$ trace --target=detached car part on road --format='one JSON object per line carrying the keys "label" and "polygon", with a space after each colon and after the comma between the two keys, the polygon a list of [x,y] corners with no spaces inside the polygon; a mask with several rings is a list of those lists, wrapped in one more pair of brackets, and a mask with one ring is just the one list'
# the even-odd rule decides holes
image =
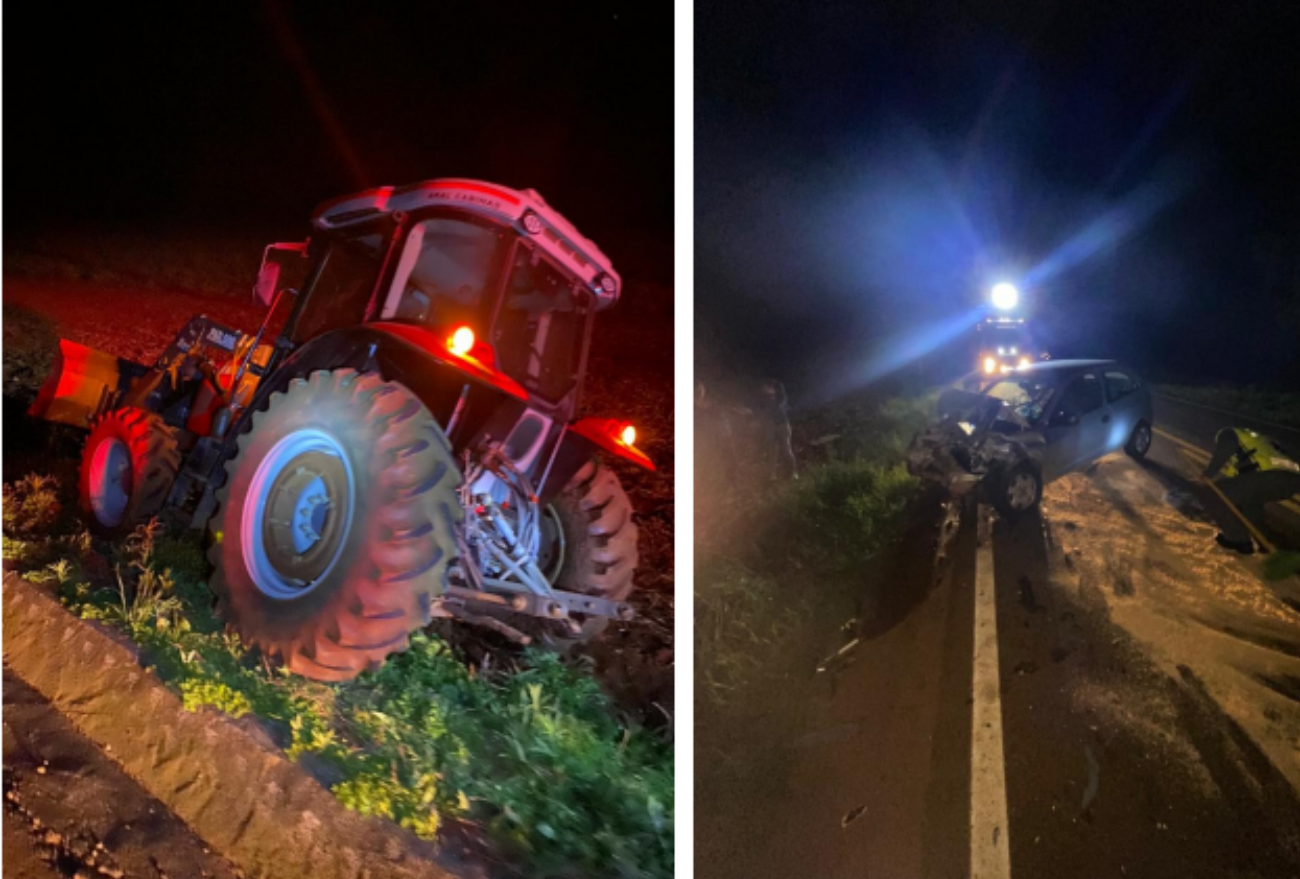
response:
{"label": "detached car part on road", "polygon": [[1133,369],[1110,360],[1073,360],[1033,364],[987,380],[977,393],[953,388],[942,393],[938,399],[939,420],[916,437],[907,451],[909,473],[939,484],[956,496],[977,489],[1002,515],[1013,516],[1028,511],[1040,503],[1043,485],[1121,448],[1137,460],[1144,458],[1151,445],[1153,417],[1150,391]]}
{"label": "detached car part on road", "polygon": [[[254,293],[269,311],[255,335],[194,317],[151,368],[61,340],[56,367],[31,409],[33,415],[90,429],[79,480],[83,506],[98,532],[120,536],[162,511],[183,511],[192,527],[210,529],[218,612],[244,641],[281,658],[296,673],[322,680],[346,680],[408,646],[408,634],[438,616],[452,616],[524,638],[510,623],[521,616],[539,618],[557,640],[590,636],[610,618],[629,619],[638,537],[628,496],[595,454],[605,452],[653,470],[630,425],[613,419],[576,418],[596,312],[617,302],[621,281],[603,253],[535,193],[469,180],[449,179],[365,191],[319,207],[309,243],[268,245]],[[283,301],[289,312],[277,334],[271,327]],[[297,289],[281,282],[283,274],[302,277]]]}

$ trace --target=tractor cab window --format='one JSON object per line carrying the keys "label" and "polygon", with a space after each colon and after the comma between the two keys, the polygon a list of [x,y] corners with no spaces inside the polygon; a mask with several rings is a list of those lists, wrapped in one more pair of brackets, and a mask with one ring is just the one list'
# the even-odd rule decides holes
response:
{"label": "tractor cab window", "polygon": [[521,244],[516,249],[504,295],[493,332],[492,343],[502,370],[547,403],[557,403],[576,386],[587,319],[593,300],[586,290],[535,251]]}
{"label": "tractor cab window", "polygon": [[435,217],[415,224],[409,232],[389,291],[380,314],[381,319],[415,323],[443,328],[463,323],[478,327],[491,309],[496,266],[503,240],[503,231],[491,225],[457,217]]}
{"label": "tractor cab window", "polygon": [[307,294],[307,300],[299,306],[299,318],[292,337],[296,342],[303,342],[330,331],[357,325],[363,320],[383,259],[385,236],[377,231],[369,234],[337,238],[331,241],[318,273]]}

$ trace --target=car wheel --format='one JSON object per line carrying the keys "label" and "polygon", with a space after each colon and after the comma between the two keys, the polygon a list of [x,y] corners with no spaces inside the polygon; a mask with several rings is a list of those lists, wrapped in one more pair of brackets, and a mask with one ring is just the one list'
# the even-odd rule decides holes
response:
{"label": "car wheel", "polygon": [[1152,441],[1152,427],[1145,421],[1140,421],[1135,427],[1125,447],[1125,452],[1134,459],[1140,461],[1144,459],[1149,451]]}
{"label": "car wheel", "polygon": [[1042,494],[1042,481],[1040,473],[1031,463],[1024,461],[1012,467],[993,482],[990,498],[991,505],[1005,518],[1012,519],[1033,509],[1040,503]]}

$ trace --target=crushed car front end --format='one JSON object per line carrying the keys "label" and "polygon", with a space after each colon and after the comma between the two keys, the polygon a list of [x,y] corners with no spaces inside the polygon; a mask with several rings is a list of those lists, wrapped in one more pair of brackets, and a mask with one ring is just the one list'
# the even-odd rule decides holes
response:
{"label": "crushed car front end", "polygon": [[994,397],[953,388],[941,394],[938,401],[939,419],[915,437],[906,452],[907,467],[911,474],[926,481],[938,484],[954,496],[967,495],[991,476],[1009,472],[1025,462],[1038,466],[1044,439],[1011,405]]}

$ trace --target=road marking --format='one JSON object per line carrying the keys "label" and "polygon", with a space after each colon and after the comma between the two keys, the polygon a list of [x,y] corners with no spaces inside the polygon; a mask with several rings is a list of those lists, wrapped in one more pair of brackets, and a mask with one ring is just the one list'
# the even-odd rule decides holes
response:
{"label": "road marking", "polygon": [[[1223,502],[1234,516],[1246,527],[1257,542],[1269,553],[1275,552],[1276,548],[1260,531],[1238,508],[1211,479],[1205,477],[1202,473],[1198,472],[1197,477],[1199,481],[1210,488]],[[1195,469],[1199,470],[1189,453],[1184,452],[1184,460]]]}
{"label": "road marking", "polygon": [[[1228,508],[1233,515],[1241,521],[1260,545],[1269,553],[1276,552],[1276,547],[1261,532],[1226,496],[1223,492],[1212,480],[1207,478],[1200,472],[1211,459],[1211,455],[1202,449],[1158,428],[1153,428],[1153,432],[1177,444],[1184,455],[1186,461],[1197,471],[1197,478],[1215,492]],[[1292,506],[1291,501],[1282,501],[1283,506]]]}
{"label": "road marking", "polygon": [[1211,457],[1210,453],[1167,432],[1158,428],[1152,428],[1154,433],[1180,446],[1198,459],[1203,459],[1203,463],[1208,463]]}
{"label": "road marking", "polygon": [[977,509],[977,543],[975,567],[975,583],[971,773],[970,876],[974,879],[1010,879],[1009,844],[1001,706],[991,524],[988,508],[981,504]]}

